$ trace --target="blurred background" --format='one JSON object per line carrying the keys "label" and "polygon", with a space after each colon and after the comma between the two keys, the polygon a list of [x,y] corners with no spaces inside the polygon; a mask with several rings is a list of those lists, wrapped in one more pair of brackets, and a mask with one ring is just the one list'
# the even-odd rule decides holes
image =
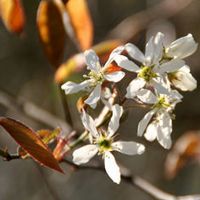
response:
{"label": "blurred background", "polygon": [[[8,32],[2,22],[0,22],[0,113],[1,116],[9,116],[22,121],[29,125],[35,130],[42,128],[53,128],[47,123],[42,123],[27,116],[15,105],[22,106],[24,101],[38,106],[64,121],[64,114],[58,90],[58,86],[54,83],[54,70],[48,62],[40,43],[36,23],[36,13],[40,0],[24,0],[23,4],[26,16],[26,24],[25,29],[20,36]],[[122,0],[88,0],[88,3],[94,27],[94,45],[106,39],[120,39],[133,42],[143,50],[145,41],[152,35],[160,31],[166,34],[168,42],[191,33],[192,33],[196,41],[200,42],[200,0]],[[143,192],[122,182],[119,186],[113,183],[103,172],[87,170],[73,172],[67,165],[61,164],[66,174],[64,175],[39,166],[31,160],[14,160],[10,162],[6,162],[0,159],[0,200],[39,200],[45,198],[49,200],[62,200],[69,199],[78,200],[85,199],[89,200],[100,199],[108,200],[113,199],[118,200],[125,199],[127,200],[136,199],[142,200],[153,199]],[[136,137],[137,124],[146,112],[146,110],[136,109],[130,112],[127,120],[121,126],[119,131],[122,135],[122,139],[132,139],[147,144],[147,152],[140,156],[129,157],[116,154],[118,161],[130,168],[134,175],[139,175],[159,187],[165,191],[178,195],[182,195],[200,193],[200,167],[197,162],[192,162],[179,172],[177,176],[170,180],[166,178],[164,171],[165,159],[169,152],[156,143],[148,143],[142,139]],[[195,91],[184,93],[184,98],[182,103],[178,104],[176,111],[176,119],[173,124],[173,132],[172,137],[174,142],[187,131],[198,131],[200,127],[200,92],[198,87]],[[200,82],[200,69],[199,65],[200,59],[199,50],[186,60],[195,78]],[[0,148],[7,147],[11,152],[15,152],[16,148],[16,144],[12,138],[2,129],[0,129]],[[73,114],[73,122],[79,120],[79,116],[76,109],[74,100],[78,98],[77,96],[69,97],[71,111]],[[71,43],[65,49],[66,58],[76,53]],[[81,125],[76,123],[77,128],[81,130]]]}

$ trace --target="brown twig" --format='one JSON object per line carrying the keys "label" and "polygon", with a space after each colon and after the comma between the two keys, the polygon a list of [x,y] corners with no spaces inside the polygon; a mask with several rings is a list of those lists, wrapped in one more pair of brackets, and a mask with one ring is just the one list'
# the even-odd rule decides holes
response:
{"label": "brown twig", "polygon": [[24,100],[26,99],[21,98],[16,101],[16,99],[14,96],[10,95],[5,92],[1,90],[0,93],[0,104],[9,110],[20,113],[20,114],[24,115],[41,123],[49,126],[53,128],[60,126],[64,132],[68,133],[72,131],[72,130],[71,126],[62,120],[48,112],[49,111],[44,110],[31,102]]}
{"label": "brown twig", "polygon": [[[171,0],[164,0],[159,2],[162,2],[154,6],[149,8],[148,9],[135,14],[125,19],[110,32],[107,37],[110,38],[120,38],[126,41],[129,41],[134,36],[138,33],[147,28],[150,23],[155,20],[161,18],[167,18],[171,17],[179,12],[185,8],[190,4],[191,4],[193,0],[175,0],[177,1]],[[125,30],[127,31],[122,31]]]}
{"label": "brown twig", "polygon": [[[132,175],[129,169],[125,168],[124,166],[120,166],[121,172],[121,177],[123,181],[130,185],[138,188],[142,191],[146,193],[152,197],[159,200],[200,200],[200,195],[192,195],[180,196],[176,196],[172,194],[165,192],[153,185],[141,177]],[[96,170],[100,171],[105,172],[104,168],[103,166],[96,163],[97,164],[89,165],[82,165],[82,166],[74,164],[74,163],[68,160],[65,159],[61,161],[73,167],[74,169],[79,170]]]}
{"label": "brown twig", "polygon": [[6,150],[4,150],[0,149],[0,156],[4,158],[3,159],[6,161],[9,161],[19,159],[21,158],[20,155],[16,154],[11,154]]}

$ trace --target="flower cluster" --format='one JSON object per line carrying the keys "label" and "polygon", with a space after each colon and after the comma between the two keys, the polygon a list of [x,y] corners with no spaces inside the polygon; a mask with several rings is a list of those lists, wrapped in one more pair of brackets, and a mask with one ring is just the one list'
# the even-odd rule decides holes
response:
{"label": "flower cluster", "polygon": [[[123,113],[123,102],[115,103],[110,101],[111,97],[117,82],[121,81],[125,76],[125,72],[128,71],[135,74],[133,79],[128,85],[124,99],[133,99],[137,104],[145,105],[150,108],[138,125],[137,135],[145,137],[149,141],[154,141],[156,138],[160,144],[167,149],[171,147],[172,120],[174,119],[174,111],[176,104],[182,101],[182,96],[177,90],[188,91],[193,91],[197,86],[197,82],[191,74],[189,66],[185,63],[184,59],[194,53],[197,48],[197,44],[194,40],[191,34],[181,38],[173,42],[167,46],[164,45],[165,35],[159,32],[147,42],[144,55],[134,44],[129,43],[114,49],[105,65],[101,67],[98,57],[93,50],[89,50],[84,53],[87,67],[90,72],[83,77],[87,79],[80,84],[74,83],[69,81],[62,85],[62,89],[68,94],[76,93],[82,90],[88,91],[88,95],[84,103],[88,105],[92,108],[96,108],[98,100],[102,100],[111,115],[105,117],[110,119],[107,130],[103,126],[105,123],[99,125],[87,112],[87,109],[83,108],[81,115],[82,122],[88,134],[89,144],[78,149],[73,152],[73,163],[80,164],[86,163],[97,154],[102,156],[104,161],[105,169],[109,177],[116,183],[120,183],[120,170],[111,151],[117,151],[129,155],[142,154],[145,149],[144,145],[135,142],[121,141],[113,141],[120,124],[120,119]],[[108,88],[110,82],[113,88]]]}

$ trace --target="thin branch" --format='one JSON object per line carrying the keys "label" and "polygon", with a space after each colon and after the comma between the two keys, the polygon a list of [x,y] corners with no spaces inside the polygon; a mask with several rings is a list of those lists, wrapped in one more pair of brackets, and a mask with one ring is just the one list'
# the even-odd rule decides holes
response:
{"label": "thin branch", "polygon": [[69,104],[67,100],[67,98],[65,94],[64,90],[62,90],[60,85],[58,85],[61,98],[62,103],[65,116],[65,118],[68,124],[69,123],[73,128],[73,122],[71,117],[71,113],[69,108]]}
{"label": "thin branch", "polygon": [[[161,18],[167,18],[171,17],[179,12],[191,4],[193,0],[175,0],[177,1],[171,0],[164,0],[159,2],[162,2],[158,4],[149,8],[148,9],[135,14],[129,17],[124,20],[118,25],[108,34],[108,38],[120,38],[126,40],[124,41],[129,41],[133,36],[147,28],[150,23],[155,20]],[[122,30],[127,30],[125,31]]]}
{"label": "thin branch", "polygon": [[20,155],[16,154],[11,154],[6,150],[4,150],[0,149],[0,156],[4,158],[3,159],[6,161],[9,161],[19,159],[21,158]]}
{"label": "thin branch", "polygon": [[[132,175],[129,169],[125,168],[124,166],[120,166],[121,176],[122,180],[128,184],[135,187],[139,188],[142,191],[146,193],[152,197],[159,200],[200,200],[200,194],[194,195],[180,196],[176,196],[172,194],[165,192],[153,185],[141,177]],[[61,161],[73,167],[74,169],[79,170],[96,170],[100,171],[105,172],[104,168],[103,166],[96,163],[92,165],[82,165],[82,166],[74,164],[74,163],[66,159],[65,159]]]}
{"label": "thin branch", "polygon": [[53,128],[60,126],[64,132],[68,133],[72,131],[72,129],[70,125],[65,122],[61,119],[60,119],[43,109],[36,105],[31,102],[27,101],[22,98],[21,98],[17,101],[16,102],[16,98],[12,96],[1,90],[0,93],[0,104],[6,108],[12,111],[19,112],[19,113],[27,116],[39,122],[49,126]]}

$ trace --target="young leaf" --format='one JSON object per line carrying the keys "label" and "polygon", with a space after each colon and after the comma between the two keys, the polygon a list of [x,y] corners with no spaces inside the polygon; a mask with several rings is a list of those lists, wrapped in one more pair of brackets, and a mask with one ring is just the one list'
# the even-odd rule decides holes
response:
{"label": "young leaf", "polygon": [[0,120],[0,124],[14,139],[32,158],[41,164],[45,166],[60,172],[63,172],[58,163],[49,149],[37,135],[34,131],[20,122],[15,120],[11,118],[7,118],[1,117]]}
{"label": "young leaf", "polygon": [[1,17],[7,29],[11,32],[17,33],[21,33],[23,31],[25,23],[25,16],[23,8],[20,0],[0,0],[0,11]]}
{"label": "young leaf", "polygon": [[60,64],[62,60],[64,52],[66,35],[63,23],[62,14],[59,8],[58,4],[53,1],[50,1],[42,0],[39,5],[38,11],[37,14],[37,23],[39,34],[40,39],[45,53],[49,61],[53,66],[57,68]]}
{"label": "young leaf", "polygon": [[66,4],[67,11],[70,18],[71,23],[73,27],[78,41],[79,41],[81,49],[84,50],[85,50],[91,47],[92,46],[93,38],[93,25],[89,11],[86,0],[69,0]]}

